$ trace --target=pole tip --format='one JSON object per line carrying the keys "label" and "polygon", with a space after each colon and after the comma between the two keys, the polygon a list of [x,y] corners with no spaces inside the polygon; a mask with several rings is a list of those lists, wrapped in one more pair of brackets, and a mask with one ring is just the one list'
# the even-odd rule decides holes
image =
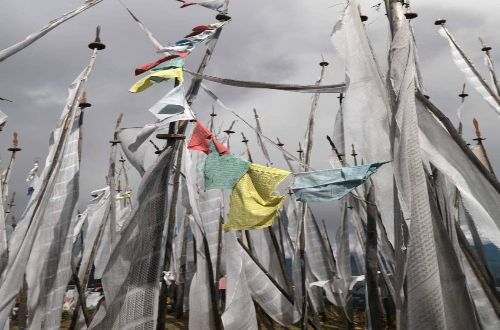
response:
{"label": "pole tip", "polygon": [[404,15],[406,19],[410,20],[418,17],[418,14],[414,12],[406,12]]}
{"label": "pole tip", "polygon": [[435,21],[434,24],[437,25],[444,25],[446,23],[446,19],[439,19]]}
{"label": "pole tip", "polygon": [[94,42],[89,43],[88,47],[91,49],[103,50],[107,47],[101,42],[100,35],[100,28],[99,24],[96,28],[96,36]]}
{"label": "pole tip", "polygon": [[322,67],[325,67],[329,65],[329,63],[325,61],[322,61],[318,64]]}
{"label": "pole tip", "polygon": [[361,14],[360,17],[361,21],[364,22],[368,20],[368,16]]}
{"label": "pole tip", "polygon": [[231,17],[224,13],[220,13],[218,14],[217,14],[215,18],[219,21],[222,22],[227,21],[231,19]]}

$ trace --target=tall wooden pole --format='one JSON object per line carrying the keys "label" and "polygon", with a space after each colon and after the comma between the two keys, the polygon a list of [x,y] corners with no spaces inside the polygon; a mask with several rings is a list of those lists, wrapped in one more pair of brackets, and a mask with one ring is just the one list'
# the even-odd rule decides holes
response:
{"label": "tall wooden pole", "polygon": [[472,140],[476,141],[480,149],[482,157],[484,158],[486,164],[485,165],[492,175],[496,178],[496,176],[483,143],[482,141],[486,140],[485,139],[482,135],[481,130],[480,132],[479,124],[476,118],[474,118],[473,121],[473,126],[474,124],[476,138]]}
{"label": "tall wooden pole", "polygon": [[233,131],[233,127],[236,121],[234,119],[233,121],[227,130],[224,130],[227,136],[227,141],[226,146],[230,151],[230,139],[231,135],[235,133],[235,131]]}
{"label": "tall wooden pole", "polygon": [[[177,153],[176,170],[174,176],[174,182],[169,209],[167,228],[166,249],[163,264],[164,270],[169,268],[172,251],[172,242],[173,232],[175,228],[176,210],[179,184],[180,168],[182,160],[182,146],[183,140],[176,140],[172,139],[167,142],[167,147],[172,147],[173,151]],[[165,318],[167,310],[165,303],[167,295],[166,285],[162,283],[159,296],[159,301],[157,325],[156,330],[165,330]],[[211,44],[207,49],[205,54],[197,71],[198,74],[202,75],[211,58],[222,29],[221,27],[215,34]],[[187,93],[187,102],[190,106],[195,101],[202,82],[202,78],[194,78]],[[181,121],[178,126],[177,135],[182,136],[185,132],[187,125],[187,121]],[[214,317],[217,329],[221,329],[222,327],[220,316],[217,310],[214,310]],[[217,307],[217,302],[214,290],[214,283],[208,283],[211,287],[212,299],[212,304]],[[216,15],[222,20],[230,20],[227,15]],[[203,242],[196,242],[199,244],[206,244]],[[214,276],[212,272],[211,276],[212,280]],[[210,263],[209,267],[212,268]]]}
{"label": "tall wooden pole", "polygon": [[[466,97],[470,96],[466,93],[466,83],[464,83],[462,89],[461,93],[457,95],[460,97],[461,101],[461,107],[464,104]],[[462,116],[461,111],[464,111],[462,110],[460,110],[459,117],[459,121],[458,132],[461,136],[462,134],[463,129]]]}
{"label": "tall wooden pole", "polygon": [[250,150],[248,146],[248,141],[249,141],[245,136],[243,132],[241,132],[242,138],[242,143],[246,144],[245,145],[246,150],[248,159],[249,162],[253,162],[252,157]]}
{"label": "tall wooden pole", "polygon": [[[11,155],[9,163],[9,164],[6,170],[1,185],[2,183],[2,193],[5,194],[7,190],[7,187],[15,161],[16,153],[22,150],[23,149],[19,148],[18,133],[14,131],[13,136],[12,146],[7,150],[11,152]],[[6,196],[1,196],[3,202]]]}
{"label": "tall wooden pole", "polygon": [[500,97],[494,90],[485,80],[477,69],[454,38],[445,26],[446,20],[442,19],[435,22],[435,25],[440,25],[444,30],[448,37],[469,67],[483,87],[488,93],[495,101],[500,106]]}
{"label": "tall wooden pole", "polygon": [[[301,272],[302,305],[301,309],[302,315],[302,320],[301,329],[306,330],[307,328],[307,293],[306,276],[305,253],[305,223],[307,215],[308,206],[307,203],[302,203],[302,214],[300,224],[299,247],[299,252]],[[309,171],[309,168],[311,160],[313,141],[315,114],[317,109],[320,93],[314,93],[313,100],[309,116],[307,134],[307,144],[305,156],[305,171]],[[316,83],[318,87],[323,79],[325,70],[328,63],[324,61],[320,62],[321,70],[320,76]]]}

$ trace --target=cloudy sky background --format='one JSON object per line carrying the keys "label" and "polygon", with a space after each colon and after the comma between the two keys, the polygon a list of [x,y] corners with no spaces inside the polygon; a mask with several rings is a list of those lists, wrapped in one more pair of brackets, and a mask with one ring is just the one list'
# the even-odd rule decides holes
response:
{"label": "cloudy sky background", "polygon": [[[63,24],[29,47],[0,64],[0,97],[11,99],[15,103],[0,103],[0,108],[10,117],[0,139],[0,151],[4,167],[8,161],[12,131],[18,131],[22,151],[18,154],[9,192],[18,191],[16,214],[21,213],[27,201],[25,179],[36,157],[42,166],[47,154],[49,133],[57,123],[67,96],[67,87],[87,64],[91,53],[87,45],[94,37],[95,25],[102,26],[101,38],[108,48],[99,53],[95,67],[86,88],[89,100],[94,106],[85,111],[83,158],[81,166],[81,188],[79,209],[83,210],[92,190],[104,186],[108,166],[109,142],[118,112],[125,113],[123,126],[141,126],[156,119],[146,110],[172,88],[170,83],[159,84],[140,94],[131,94],[126,91],[138,79],[133,75],[134,68],[159,57],[151,43],[116,0],[105,0],[100,4]],[[323,83],[339,83],[344,81],[344,69],[330,41],[330,34],[346,3],[339,0],[322,1],[318,0],[231,0],[230,7],[231,23],[225,27],[206,73],[227,78],[283,83],[312,84],[317,79],[320,69],[318,65],[322,55],[330,62]],[[457,96],[465,79],[452,62],[447,42],[439,36],[433,22],[439,18],[446,18],[450,30],[475,64],[487,77],[477,37],[482,36],[493,48],[493,60],[500,68],[500,21],[497,16],[500,11],[500,2],[489,0],[463,1],[441,0],[411,1],[412,9],[420,15],[412,21],[416,34],[425,86],[432,101],[456,123],[455,111],[461,102]],[[279,137],[293,153],[304,136],[311,100],[310,94],[235,88],[206,82],[209,87],[230,107],[253,123],[253,107],[257,109],[261,117],[264,134],[272,138]],[[82,4],[81,0],[0,0],[0,49],[6,48],[38,30],[49,21]],[[179,9],[179,3],[173,0],[124,0],[131,10],[148,26],[162,43],[174,42],[190,32],[193,26],[215,22],[213,11],[195,6]],[[472,117],[478,118],[490,156],[496,170],[500,173],[500,120],[476,92],[469,89],[464,118],[464,136],[469,142],[473,138]],[[329,145],[324,135],[332,133],[334,118],[338,108],[337,95],[323,94],[320,99],[315,132],[315,143],[313,151],[313,168],[318,169],[328,168]],[[374,7],[382,0],[361,0],[362,11],[369,16],[366,26],[384,72],[387,66],[386,53],[389,42],[389,31],[383,3],[378,12]],[[252,131],[241,122],[236,122],[231,142],[232,150],[236,155],[244,151],[240,132],[244,132],[250,142],[255,162],[265,163]],[[213,102],[201,92],[192,108],[203,121],[208,120]],[[187,60],[187,68],[196,69],[205,49],[201,45]],[[226,129],[235,118],[219,109],[216,125]],[[269,146],[275,167],[286,168],[281,155]],[[327,217],[330,205],[323,205],[319,210],[322,217]],[[139,178],[130,167],[134,185]]]}

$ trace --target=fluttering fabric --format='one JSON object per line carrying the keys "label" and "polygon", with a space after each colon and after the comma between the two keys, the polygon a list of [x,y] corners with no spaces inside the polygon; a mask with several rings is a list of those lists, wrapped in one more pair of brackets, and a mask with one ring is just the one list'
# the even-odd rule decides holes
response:
{"label": "fluttering fabric", "polygon": [[183,82],[183,73],[181,68],[174,68],[176,69],[171,69],[153,72],[136,82],[129,90],[129,92],[135,93],[143,91],[150,87],[155,83],[157,83],[174,78],[178,79],[179,83],[182,84]]}
{"label": "fluttering fabric", "polygon": [[216,26],[210,25],[202,25],[192,28],[192,32],[185,36],[185,38],[187,38],[195,36],[200,34],[205,31],[209,30],[213,30],[217,28]]}
{"label": "fluttering fabric", "polygon": [[224,231],[237,230],[247,230],[264,228],[271,226],[275,219],[279,210],[283,204],[285,197],[284,195],[275,195],[275,191],[278,186],[284,179],[290,175],[288,171],[272,168],[256,164],[251,164],[249,170],[238,182],[234,188],[231,197],[231,203],[227,220],[224,225]]}
{"label": "fluttering fabric", "polygon": [[190,141],[188,145],[188,149],[201,151],[207,154],[211,153],[210,152],[210,142],[213,142],[219,154],[226,154],[230,152],[223,144],[218,141],[210,130],[205,127],[198,121],[193,131]]}
{"label": "fluttering fabric", "polygon": [[66,13],[59,17],[51,21],[39,31],[29,35],[22,41],[7,48],[1,51],[0,52],[0,62],[13,55],[32,44],[33,43],[61,24],[90,8],[102,2],[102,0],[87,0],[81,5],[72,11]]}
{"label": "fluttering fabric", "polygon": [[128,152],[136,152],[151,136],[154,132],[168,129],[170,123],[183,120],[191,120],[196,119],[184,97],[182,86],[182,84],[170,92],[154,105],[149,111],[156,115],[161,120],[155,123],[146,124],[143,128],[138,131],[134,141],[127,146]]}
{"label": "fluttering fabric", "polygon": [[240,247],[234,232],[224,233],[224,244],[226,249],[225,264],[227,281],[226,300],[224,312],[221,317],[225,329],[230,330],[247,329],[249,330],[258,329],[257,320],[254,306],[248,285],[246,275],[244,269],[244,262],[240,251]]}
{"label": "fluttering fabric", "polygon": [[[346,85],[342,109],[342,113],[336,126],[341,128],[342,139],[336,139],[338,133],[334,134],[334,142],[340,151],[354,145],[361,158],[367,163],[373,163],[378,161],[392,159],[390,148],[389,129],[389,105],[387,99],[387,92],[384,81],[379,72],[377,62],[371,49],[365,28],[359,17],[358,1],[351,0],[346,8],[341,20],[335,25],[331,40],[345,63]],[[380,168],[377,175],[373,177],[376,193],[376,203],[388,232],[390,240],[394,244],[393,214],[394,210],[393,199],[393,178],[392,163]]]}
{"label": "fluttering fabric", "polygon": [[445,129],[426,108],[424,104],[419,101],[417,105],[420,133],[419,137],[423,155],[451,181],[459,190],[466,209],[471,215],[481,236],[485,237],[498,247],[500,247],[500,205],[498,202],[500,199],[500,194],[494,187],[464,153]]}
{"label": "fluttering fabric", "polygon": [[164,65],[160,67],[151,69],[152,72],[164,70],[179,68],[183,68],[185,64],[185,60],[184,58],[176,57],[178,58],[174,58],[164,63]]}
{"label": "fluttering fabric", "polygon": [[166,119],[177,115],[183,113],[187,108],[189,111],[189,106],[186,101],[185,97],[184,88],[182,84],[169,91],[162,99],[161,99],[148,110],[154,115],[161,121]]}
{"label": "fluttering fabric", "polygon": [[477,69],[473,65],[471,61],[463,54],[455,40],[447,29],[443,26],[441,26],[438,31],[440,35],[448,41],[452,55],[453,60],[457,66],[464,74],[466,78],[471,85],[495,111],[500,117],[500,98],[491,87],[484,80],[478,73]]}
{"label": "fluttering fabric", "polygon": [[409,229],[410,235],[408,246],[406,279],[407,297],[407,313],[406,326],[409,330],[416,329],[441,329],[446,328],[446,315],[444,299],[440,277],[440,272],[436,242],[427,184],[421,155],[415,99],[415,77],[414,44],[410,35],[409,22],[403,21],[401,27],[396,31],[391,44],[390,55],[390,77],[394,94],[394,107],[393,111],[395,136],[393,143],[393,159],[394,177],[398,190],[398,197],[404,219],[411,224]]}
{"label": "fluttering fabric", "polygon": [[193,5],[198,5],[203,7],[221,12],[222,11],[226,11],[227,9],[228,4],[229,0],[182,0],[180,1],[184,4],[179,8],[184,8]]}
{"label": "fluttering fabric", "polygon": [[382,166],[385,162],[371,164],[351,167],[346,167],[328,170],[305,172],[295,174],[295,180],[292,186],[296,200],[304,202],[326,202],[339,200],[358,186],[363,183]]}
{"label": "fluttering fabric", "polygon": [[162,263],[164,259],[165,251],[166,229],[165,222],[168,212],[168,191],[171,169],[174,159],[172,149],[170,148],[161,154],[154,165],[146,172],[141,181],[137,194],[137,202],[125,222],[118,238],[111,246],[111,252],[106,265],[102,279],[106,300],[105,308],[100,308],[88,329],[155,329],[158,316],[158,306],[161,274],[163,270]]}
{"label": "fluttering fabric", "polygon": [[181,58],[182,59],[186,58],[189,54],[188,52],[184,52],[184,53],[175,54],[166,56],[159,59],[153,62],[148,63],[141,66],[135,69],[135,75],[139,75],[148,71],[165,62],[165,66],[169,66],[169,63],[174,63],[173,60]]}
{"label": "fluttering fabric", "polygon": [[202,28],[198,26],[192,29],[192,32],[183,39],[177,41],[172,45],[162,48],[157,51],[160,53],[169,53],[190,52],[201,43],[207,43],[215,37],[217,30],[227,23],[227,21],[223,22],[219,22],[204,26],[207,28]]}
{"label": "fluttering fabric", "polygon": [[23,274],[25,274],[30,292],[28,299],[28,306],[30,311],[29,322],[33,329],[48,329],[59,329],[61,317],[61,305],[71,274],[70,266],[72,249],[74,209],[78,196],[79,159],[78,155],[80,131],[78,102],[83,92],[83,87],[95,61],[95,52],[90,63],[69,87],[69,95],[58,126],[52,134],[51,143],[44,170],[41,176],[40,182],[9,242],[9,262],[3,275],[0,290],[0,326],[3,330],[23,282]]}
{"label": "fluttering fabric", "polygon": [[217,150],[212,140],[210,143],[210,153],[205,160],[203,167],[205,182],[205,190],[216,189],[232,189],[240,179],[250,168],[250,163],[232,154],[224,154],[220,155]]}

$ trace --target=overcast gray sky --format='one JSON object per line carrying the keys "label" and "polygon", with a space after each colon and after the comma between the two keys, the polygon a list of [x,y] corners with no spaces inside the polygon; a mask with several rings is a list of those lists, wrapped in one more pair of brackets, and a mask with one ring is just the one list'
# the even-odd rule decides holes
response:
{"label": "overcast gray sky", "polygon": [[[86,88],[89,100],[93,105],[85,114],[80,203],[79,208],[83,211],[90,191],[103,186],[108,165],[109,141],[117,114],[123,111],[125,115],[123,126],[141,126],[156,119],[146,110],[171,88],[171,83],[159,84],[142,93],[132,95],[126,91],[138,79],[133,75],[134,68],[159,57],[147,38],[116,0],[105,1],[59,27],[29,47],[0,64],[0,96],[14,100],[14,103],[0,103],[0,108],[10,116],[7,126],[1,134],[0,150],[4,166],[8,160],[12,131],[19,131],[22,152],[18,156],[9,191],[18,191],[17,214],[21,212],[27,202],[25,179],[34,159],[39,158],[42,166],[46,156],[50,131],[55,127],[67,96],[67,87],[88,62],[91,52],[86,46],[94,37],[95,26],[100,24],[102,28],[101,38],[108,48],[99,53],[95,67]],[[337,58],[329,36],[344,6],[344,1],[298,0],[231,0],[229,11],[233,21],[225,27],[206,73],[228,78],[287,83],[311,84],[318,78],[321,55],[329,62],[324,83],[338,83],[344,80],[344,67]],[[448,27],[482,73],[486,73],[478,40],[481,35],[493,48],[493,60],[500,69],[500,19],[500,1],[481,1],[423,0],[410,2],[420,17],[412,21],[416,34],[425,86],[432,100],[456,123],[455,111],[459,104],[458,92],[465,80],[452,61],[447,43],[438,33],[433,23],[438,18],[448,18]],[[279,137],[290,151],[297,150],[298,141],[303,139],[311,101],[311,94],[243,89],[207,83],[229,106],[253,123],[253,106],[259,111],[264,133],[272,138]],[[215,22],[213,11],[197,6],[179,9],[179,3],[173,0],[123,0],[129,7],[153,32],[162,43],[173,42],[188,34],[193,26]],[[81,0],[0,0],[0,49],[6,48],[38,30],[50,20],[81,4]],[[494,167],[500,172],[500,120],[475,91],[470,90],[464,117],[464,135],[467,140],[473,139],[472,118],[478,117]],[[313,168],[328,168],[329,147],[325,137],[333,131],[333,120],[338,107],[337,95],[323,94],[320,99],[313,154]],[[378,11],[373,7],[382,0],[362,0],[362,11],[368,15],[367,29],[376,49],[379,61],[385,69],[389,32],[383,4]],[[243,131],[250,141],[256,162],[265,163],[252,133],[242,122],[237,122],[231,144],[234,154],[244,151],[239,132]],[[204,122],[212,109],[210,99],[201,93],[192,108]],[[201,45],[187,60],[187,67],[195,70],[204,51]],[[234,118],[220,110],[217,125],[226,129]],[[280,154],[270,147],[275,167],[286,168]]]}

